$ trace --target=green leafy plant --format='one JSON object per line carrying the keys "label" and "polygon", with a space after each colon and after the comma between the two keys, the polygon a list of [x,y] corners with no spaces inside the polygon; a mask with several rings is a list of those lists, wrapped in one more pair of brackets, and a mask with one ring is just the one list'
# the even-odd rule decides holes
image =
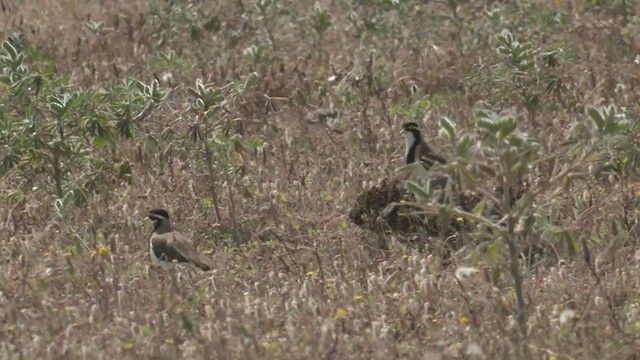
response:
{"label": "green leafy plant", "polygon": [[258,15],[262,25],[266,32],[272,48],[274,51],[278,51],[278,44],[276,39],[274,35],[274,29],[276,22],[278,18],[278,13],[285,11],[281,7],[279,1],[275,0],[255,0],[255,6],[258,11]]}
{"label": "green leafy plant", "polygon": [[[216,35],[222,30],[222,21],[217,9],[216,3],[201,1],[169,0],[150,0],[149,5],[149,25],[153,28],[152,35],[155,40],[155,46],[167,48],[165,54],[170,53],[173,49],[166,46],[177,42],[182,43],[186,46],[181,50],[178,57],[184,68],[174,68],[174,72],[181,70],[186,71],[192,67],[205,68],[218,61],[221,56],[220,52],[210,51],[221,46],[215,43]],[[156,59],[155,64],[169,61],[173,61],[177,59],[168,59],[160,53],[160,59]],[[230,41],[230,46],[234,47],[237,41]],[[184,53],[188,53],[194,57],[185,58]]]}
{"label": "green leafy plant", "polygon": [[194,115],[194,120],[189,132],[189,137],[196,146],[195,150],[199,153],[198,158],[202,158],[209,177],[209,187],[212,205],[218,222],[220,222],[221,216],[219,201],[220,196],[216,187],[219,182],[223,180],[226,185],[229,215],[233,226],[233,238],[236,244],[240,243],[241,228],[237,219],[236,188],[241,187],[237,184],[244,175],[244,167],[241,154],[247,151],[254,151],[263,143],[258,139],[245,139],[238,131],[242,132],[241,124],[229,120],[225,109],[228,99],[239,100],[245,90],[249,80],[243,81],[238,85],[232,84],[224,87],[234,89],[233,94],[223,94],[224,88],[218,88],[207,85],[198,79],[195,87],[187,89],[195,100],[191,106],[191,111]]}
{"label": "green leafy plant", "polygon": [[77,204],[84,204],[91,193],[111,188],[120,181],[131,181],[131,167],[128,160],[118,153],[117,138],[133,139],[137,121],[148,116],[154,104],[162,103],[168,94],[160,90],[156,80],[147,85],[135,80],[114,87],[112,91],[73,91],[64,78],[57,77],[53,71],[53,63],[38,61],[39,51],[31,47],[21,34],[17,34],[3,42],[0,57],[0,65],[4,74],[0,80],[9,90],[0,96],[0,101],[8,105],[0,114],[0,143],[2,147],[0,170],[2,174],[15,180],[18,190],[17,195],[34,188],[41,188],[61,199],[71,192]]}
{"label": "green leafy plant", "polygon": [[183,29],[188,29],[189,39],[196,44],[202,41],[206,32],[216,32],[220,30],[220,20],[216,15],[209,12],[204,2],[200,2],[192,3],[188,1],[178,0],[164,0],[158,1],[154,0],[149,2],[150,15],[159,19],[159,33],[162,42],[168,41],[179,36]]}
{"label": "green leafy plant", "polygon": [[318,3],[316,2],[313,7],[309,11],[309,13],[307,17],[313,30],[315,35],[314,40],[316,51],[321,57],[322,41],[323,37],[326,32],[330,27],[332,23],[331,14]]}
{"label": "green leafy plant", "polygon": [[[494,283],[504,271],[510,277],[516,306],[515,315],[523,342],[527,335],[528,306],[525,301],[525,273],[527,269],[521,260],[534,249],[554,248],[558,245],[564,245],[570,256],[580,250],[589,251],[577,241],[575,232],[565,225],[556,200],[576,182],[592,175],[599,177],[604,169],[609,169],[623,158],[625,163],[635,163],[637,150],[629,144],[627,133],[629,121],[612,106],[600,108],[589,107],[584,118],[576,121],[566,135],[568,141],[544,154],[539,142],[518,130],[516,118],[507,113],[496,113],[486,110],[476,110],[475,121],[479,135],[459,132],[450,120],[441,120],[441,134],[455,146],[457,158],[445,167],[461,189],[482,194],[482,200],[470,211],[463,210],[455,201],[440,203],[435,201],[430,191],[415,182],[408,182],[408,189],[415,194],[417,202],[407,204],[430,214],[447,214],[464,219],[473,229],[465,236],[466,245],[460,254],[475,266],[486,266],[492,269]],[[428,173],[427,178],[435,175]]]}
{"label": "green leafy plant", "polygon": [[[490,66],[482,68],[480,72],[468,79],[473,85],[487,90],[490,95],[489,100],[499,106],[504,106],[508,103],[517,104],[527,110],[528,120],[533,124],[537,123],[537,116],[542,108],[550,107],[555,109],[558,102],[568,107],[577,105],[571,103],[564,98],[566,87],[565,81],[556,69],[566,62],[570,61],[571,57],[570,51],[566,48],[550,46],[545,48],[537,47],[533,42],[519,40],[510,30],[504,30],[494,38],[496,42],[495,48],[497,56],[496,63]],[[555,99],[559,102],[542,101],[546,99]]]}
{"label": "green leafy plant", "polygon": [[426,95],[421,97],[413,94],[412,96],[404,99],[390,108],[390,113],[393,115],[397,115],[409,120],[416,121],[420,121],[428,111],[438,108],[443,104],[438,96],[432,96]]}

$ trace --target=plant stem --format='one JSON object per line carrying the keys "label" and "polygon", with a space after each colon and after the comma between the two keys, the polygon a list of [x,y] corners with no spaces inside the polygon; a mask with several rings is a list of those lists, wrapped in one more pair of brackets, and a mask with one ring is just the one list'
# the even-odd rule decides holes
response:
{"label": "plant stem", "polygon": [[218,196],[215,187],[216,179],[211,150],[208,145],[206,141],[203,141],[204,151],[205,149],[205,155],[207,167],[209,174],[209,187],[211,194],[217,224],[221,222],[221,218],[219,206],[218,201]]}
{"label": "plant stem", "polygon": [[523,282],[523,278],[520,267],[519,258],[520,252],[517,244],[518,236],[515,230],[518,217],[513,217],[512,192],[513,185],[517,176],[512,173],[508,173],[503,184],[502,204],[506,214],[507,229],[506,234],[503,235],[509,251],[509,271],[514,283],[514,291],[516,299],[516,318],[521,336],[520,345],[525,347],[522,348],[526,353],[527,325],[527,320],[526,305],[524,299]]}
{"label": "plant stem", "polygon": [[238,236],[239,232],[238,226],[235,215],[235,203],[234,199],[233,194],[232,182],[228,174],[225,171],[225,175],[227,186],[229,201],[229,208],[228,210],[230,218],[232,222],[233,230],[233,240],[236,245],[240,245]]}
{"label": "plant stem", "polygon": [[52,163],[54,175],[54,179],[56,188],[56,193],[58,198],[62,198],[64,195],[62,187],[62,171],[60,167],[59,154],[59,149],[57,145],[54,145],[53,150],[53,159]]}

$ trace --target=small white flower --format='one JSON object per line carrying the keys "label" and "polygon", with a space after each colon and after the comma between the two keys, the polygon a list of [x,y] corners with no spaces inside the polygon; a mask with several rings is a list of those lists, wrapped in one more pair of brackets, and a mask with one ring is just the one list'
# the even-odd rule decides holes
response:
{"label": "small white flower", "polygon": [[559,321],[561,325],[565,325],[566,324],[570,321],[575,318],[575,311],[570,309],[566,309],[562,311],[559,316]]}
{"label": "small white flower", "polygon": [[479,270],[475,268],[471,267],[458,267],[455,272],[455,276],[459,279],[460,279],[471,276],[472,275],[479,272]]}

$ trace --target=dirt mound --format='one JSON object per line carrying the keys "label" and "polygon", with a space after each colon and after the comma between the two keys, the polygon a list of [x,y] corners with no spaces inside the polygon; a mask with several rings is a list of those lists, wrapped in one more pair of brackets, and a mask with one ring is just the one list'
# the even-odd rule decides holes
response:
{"label": "dirt mound", "polygon": [[[390,212],[387,208],[391,203],[413,202],[414,198],[412,194],[404,188],[400,181],[393,179],[385,179],[381,184],[364,191],[359,194],[349,214],[350,219],[354,224],[377,233],[382,233],[402,235],[407,240],[402,243],[411,243],[424,244],[427,238],[434,237],[448,237],[461,231],[467,226],[463,220],[457,218],[450,213],[443,212],[436,214],[425,214],[416,209],[409,206],[395,206]],[[452,201],[458,206],[468,211],[472,209],[480,202],[481,198],[478,194],[467,192],[454,195]],[[445,202],[444,193],[438,201]]]}
{"label": "dirt mound", "polygon": [[[385,179],[381,184],[364,191],[359,194],[349,214],[351,221],[357,225],[373,230],[380,229],[380,225],[384,224],[385,228],[393,232],[408,233],[423,232],[425,231],[431,235],[443,235],[438,228],[438,222],[442,221],[443,214],[428,215],[424,214],[412,214],[413,208],[397,206],[388,213],[382,214],[390,203],[414,202],[412,194],[403,187],[400,181],[393,179]],[[480,202],[481,198],[478,194],[467,192],[454,195],[453,200],[457,206],[468,211],[472,209]],[[444,193],[439,200],[444,202]],[[459,228],[458,224],[453,228]]]}

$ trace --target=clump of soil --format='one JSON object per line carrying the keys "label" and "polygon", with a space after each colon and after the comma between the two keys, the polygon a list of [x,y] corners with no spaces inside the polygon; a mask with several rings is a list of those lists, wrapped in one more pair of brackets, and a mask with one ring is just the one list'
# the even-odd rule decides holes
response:
{"label": "clump of soil", "polygon": [[[413,208],[398,206],[386,214],[382,214],[389,204],[404,201],[413,202],[412,194],[403,187],[400,181],[393,179],[385,179],[381,184],[359,194],[349,214],[351,221],[357,225],[373,231],[383,230],[388,232],[404,234],[419,234],[431,236],[444,236],[460,230],[463,224],[459,223],[456,219],[438,214],[411,214]],[[458,206],[466,210],[470,210],[478,204],[481,198],[478,194],[463,192],[454,196],[454,200]],[[439,200],[444,201],[444,196]]]}
{"label": "clump of soil", "polygon": [[[387,248],[386,235],[391,234],[400,235],[396,238],[406,246],[416,247],[431,253],[439,253],[443,258],[449,258],[450,253],[459,249],[463,246],[464,231],[470,226],[464,221],[460,221],[450,214],[416,214],[416,209],[406,206],[396,206],[390,211],[386,210],[390,203],[413,202],[413,195],[405,189],[400,181],[393,179],[385,179],[381,184],[359,194],[349,214],[350,220],[357,225],[373,232],[378,235],[378,247]],[[480,194],[469,191],[465,191],[453,195],[451,200],[455,206],[469,212],[477,206],[483,198]],[[538,258],[548,251],[539,246],[534,248],[526,249],[523,256],[530,259]],[[526,185],[515,189],[515,195],[511,195],[513,202],[526,191]],[[502,196],[501,189],[496,189],[493,196]],[[446,201],[442,193],[439,203]],[[439,238],[438,242],[432,239]]]}
{"label": "clump of soil", "polygon": [[372,230],[377,230],[381,228],[395,232],[409,232],[418,230],[422,225],[422,219],[417,216],[400,216],[398,207],[394,209],[387,215],[383,217],[382,213],[389,204],[402,201],[411,201],[410,193],[404,189],[399,181],[394,179],[393,180],[385,179],[381,184],[364,191],[359,194],[354,205],[350,211],[349,216],[352,222],[357,225]]}

